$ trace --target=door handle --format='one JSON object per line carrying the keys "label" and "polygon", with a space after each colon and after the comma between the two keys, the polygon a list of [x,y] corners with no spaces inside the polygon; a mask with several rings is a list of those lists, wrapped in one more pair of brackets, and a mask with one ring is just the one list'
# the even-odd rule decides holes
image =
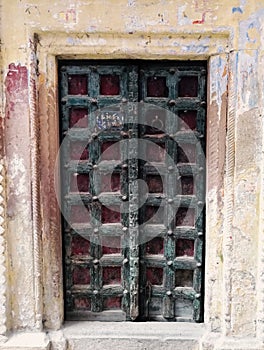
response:
{"label": "door handle", "polygon": [[172,106],[176,105],[176,101],[173,99],[172,99],[168,101],[168,105],[171,106]]}

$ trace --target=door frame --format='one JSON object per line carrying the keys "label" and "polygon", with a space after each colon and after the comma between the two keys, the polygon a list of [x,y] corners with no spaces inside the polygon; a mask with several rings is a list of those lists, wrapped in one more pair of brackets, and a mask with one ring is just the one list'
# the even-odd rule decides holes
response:
{"label": "door frame", "polygon": [[[43,299],[39,299],[39,309],[45,320],[44,326],[53,329],[59,329],[64,321],[63,306],[63,282],[60,229],[60,212],[52,189],[57,185],[54,176],[54,166],[59,145],[58,134],[58,127],[57,58],[102,59],[110,58],[121,59],[136,57],[142,59],[164,59],[173,60],[178,59],[185,60],[190,59],[209,60],[208,70],[207,147],[207,182],[206,197],[207,201],[206,224],[207,237],[205,267],[205,323],[216,329],[228,330],[230,321],[226,315],[230,315],[230,303],[231,293],[228,289],[225,297],[220,292],[230,284],[230,270],[231,248],[224,234],[223,239],[225,248],[222,252],[222,227],[225,226],[225,233],[231,226],[230,218],[224,221],[223,214],[224,207],[232,210],[233,187],[231,182],[225,182],[224,167],[229,175],[234,172],[234,165],[232,161],[234,138],[234,129],[228,127],[228,139],[226,152],[226,126],[232,125],[234,116],[228,113],[228,120],[226,125],[227,105],[234,106],[234,98],[230,92],[235,89],[235,82],[230,79],[228,88],[231,97],[227,100],[228,72],[233,69],[235,58],[224,51],[219,53],[219,47],[228,47],[229,35],[226,31],[208,34],[203,32],[192,33],[183,37],[181,33],[173,33],[169,36],[164,32],[153,34],[152,43],[147,48],[144,34],[136,33],[132,35],[124,33],[118,37],[108,33],[92,34],[88,37],[82,34],[74,34],[41,32],[37,34],[34,30],[31,35],[31,40],[36,44],[31,47],[30,57],[38,57],[38,64],[32,66],[33,76],[37,85],[32,84],[31,91],[33,96],[36,86],[39,95],[37,111],[31,110],[31,118],[38,119],[40,126],[40,157],[34,160],[36,166],[39,170],[39,175],[33,176],[33,182],[38,184],[41,173],[41,183],[39,201],[41,208],[42,217],[38,214],[33,218],[39,228],[35,234],[35,257],[40,265],[41,276],[40,280],[36,281],[37,286],[43,286]],[[227,194],[224,201],[216,195],[225,190]],[[66,45],[69,36],[75,41],[76,45]],[[216,307],[224,300],[223,310]],[[38,132],[36,127],[32,132],[37,138]],[[212,287],[212,280],[216,281],[217,286]],[[225,167],[225,154],[229,155]],[[224,254],[224,263],[219,257]],[[206,39],[206,47],[202,43]],[[189,45],[190,50],[184,50]],[[177,46],[173,45],[176,39]]]}

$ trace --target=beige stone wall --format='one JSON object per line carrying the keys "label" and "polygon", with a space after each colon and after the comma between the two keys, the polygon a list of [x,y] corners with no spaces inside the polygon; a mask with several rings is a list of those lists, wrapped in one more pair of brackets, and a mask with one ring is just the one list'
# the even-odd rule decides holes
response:
{"label": "beige stone wall", "polygon": [[85,1],[1,0],[1,70],[2,74],[1,123],[4,135],[4,150],[1,154],[0,203],[0,333],[5,335],[7,330],[42,330],[42,325],[50,329],[60,329],[63,322],[63,302],[60,227],[60,215],[54,194],[54,165],[58,148],[57,73],[56,58],[99,58],[184,59],[208,59],[207,192],[205,302],[205,323],[209,333],[219,332],[222,336],[251,337],[262,340],[264,332],[264,242],[263,179],[264,173],[263,150],[264,64],[263,45],[264,1],[242,0],[185,0],[107,0]]}

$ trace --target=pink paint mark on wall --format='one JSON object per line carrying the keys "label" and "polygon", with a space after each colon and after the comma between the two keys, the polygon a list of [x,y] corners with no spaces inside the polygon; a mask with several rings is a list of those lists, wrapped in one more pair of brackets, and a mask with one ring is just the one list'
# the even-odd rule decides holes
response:
{"label": "pink paint mark on wall", "polygon": [[205,22],[205,17],[207,17],[207,23],[208,21],[212,22],[212,18],[213,14],[216,10],[216,6],[211,3],[210,1],[206,0],[195,0],[195,12],[200,14],[201,18],[202,19],[199,19],[193,20],[192,24],[204,24]]}
{"label": "pink paint mark on wall", "polygon": [[195,0],[195,11],[197,12],[201,12],[210,11],[210,3],[209,5],[208,0]]}
{"label": "pink paint mark on wall", "polygon": [[65,22],[68,23],[76,23],[77,21],[76,10],[74,9],[68,9],[65,11],[61,11],[59,14],[59,18],[60,20]]}
{"label": "pink paint mark on wall", "polygon": [[6,78],[5,82],[7,103],[6,104],[6,110],[7,118],[10,118],[10,112],[14,112],[15,105],[20,102],[24,102],[25,92],[27,92],[28,86],[28,74],[26,66],[16,65],[12,62],[7,69],[9,69]]}
{"label": "pink paint mark on wall", "polygon": [[6,100],[5,107],[5,132],[10,142],[6,146],[6,154],[9,159],[9,170],[10,181],[8,182],[9,190],[7,209],[8,216],[12,218],[19,209],[23,206],[24,213],[26,213],[30,205],[24,204],[31,200],[25,180],[28,174],[29,164],[28,150],[29,142],[29,134],[28,117],[29,107],[28,84],[28,72],[26,67],[19,64],[11,63],[8,67],[7,74],[5,78],[5,96]]}
{"label": "pink paint mark on wall", "polygon": [[201,20],[197,20],[193,21],[193,24],[201,24],[205,23],[205,17],[206,13],[204,12],[202,15],[202,16]]}

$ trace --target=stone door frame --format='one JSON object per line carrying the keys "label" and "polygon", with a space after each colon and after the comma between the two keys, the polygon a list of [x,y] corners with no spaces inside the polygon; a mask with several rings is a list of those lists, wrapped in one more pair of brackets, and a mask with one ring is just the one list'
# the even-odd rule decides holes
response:
{"label": "stone door frame", "polygon": [[229,33],[225,31],[213,33],[196,32],[190,34],[161,32],[151,35],[151,42],[148,33],[100,33],[102,34],[34,32],[31,36],[29,55],[31,63],[30,70],[30,117],[32,121],[31,135],[32,139],[32,172],[34,240],[35,293],[36,328],[41,329],[43,320],[44,327],[53,330],[60,329],[64,321],[62,254],[62,246],[60,220],[60,212],[54,190],[57,180],[54,176],[55,163],[59,146],[58,78],[57,59],[133,59],[208,60],[207,154],[206,225],[205,293],[205,323],[212,330],[216,330],[228,334],[230,330],[230,308],[231,292],[230,273],[232,244],[228,236],[232,223],[232,211],[234,159],[233,155],[234,133],[234,82],[230,73],[234,67],[234,55],[229,52]]}

